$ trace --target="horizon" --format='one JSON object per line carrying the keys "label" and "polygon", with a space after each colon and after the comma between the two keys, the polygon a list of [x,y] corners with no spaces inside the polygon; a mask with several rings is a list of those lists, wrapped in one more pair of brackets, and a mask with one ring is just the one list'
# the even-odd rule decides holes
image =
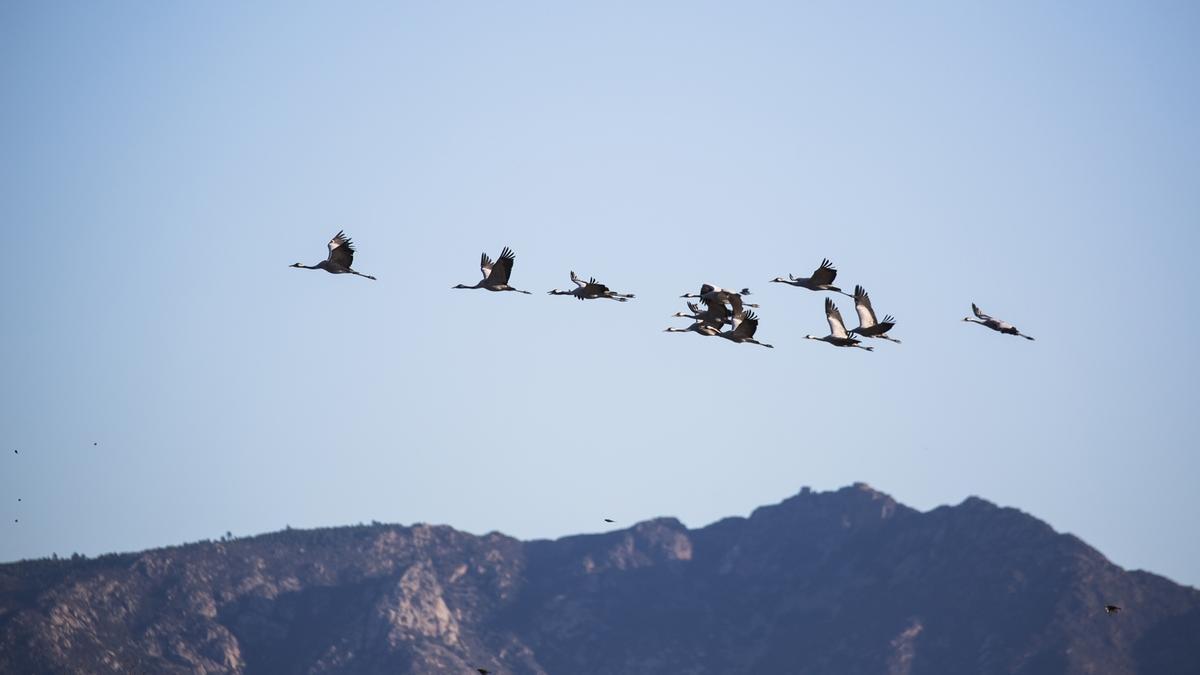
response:
{"label": "horizon", "polygon": [[[142,549],[236,533],[376,520],[442,522],[466,532],[503,531],[523,540],[584,532],[601,518],[666,513],[692,524],[748,511],[800,484],[824,491],[857,481],[884,486],[922,512],[975,495],[1017,508],[1085,541],[1115,563],[1200,587],[1200,506],[1193,498],[1200,421],[1193,412],[1200,363],[1185,340],[1200,324],[1185,304],[1200,288],[1192,253],[1200,242],[1200,7],[1190,4],[801,7],[782,2],[567,6],[531,2],[502,6],[11,4],[0,7],[0,78],[9,94],[0,115],[0,217],[11,255],[0,269],[3,357],[0,560]],[[827,257],[843,290],[865,285],[878,315],[895,314],[898,345],[872,339],[873,353],[804,340],[827,333],[821,294],[767,281],[781,275],[806,276]],[[775,349],[662,332],[701,282],[753,290],[760,339]],[[507,245],[517,253],[511,284],[535,295],[449,290],[478,280],[480,251],[494,257]],[[379,281],[290,268],[319,262],[339,228],[356,243],[355,269]],[[545,296],[568,283],[569,269],[637,297],[626,304]],[[962,322],[973,303],[1037,338],[1030,342]],[[831,294],[848,323],[856,320],[850,298]]]}

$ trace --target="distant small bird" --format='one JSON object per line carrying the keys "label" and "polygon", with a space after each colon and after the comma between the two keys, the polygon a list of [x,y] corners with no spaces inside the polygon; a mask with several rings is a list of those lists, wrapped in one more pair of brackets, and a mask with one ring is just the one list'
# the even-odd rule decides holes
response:
{"label": "distant small bird", "polygon": [[861,285],[856,285],[853,297],[855,301],[855,308],[859,318],[859,327],[849,331],[849,333],[892,341],[898,344],[902,341],[885,335],[895,324],[895,319],[890,315],[886,315],[882,322],[877,321],[876,316],[873,310],[868,293]]}
{"label": "distant small bird", "polygon": [[604,522],[609,523],[613,523],[616,522],[612,519],[608,518],[604,518]]}
{"label": "distant small bird", "polygon": [[1118,613],[1123,610],[1120,606],[1109,604],[1110,605],[1105,605],[1105,609],[1106,613],[1111,615]]}
{"label": "distant small bird", "polygon": [[577,285],[576,289],[566,291],[555,289],[547,292],[551,295],[564,295],[573,296],[580,300],[595,299],[611,299],[620,302],[624,302],[635,297],[634,294],[622,294],[611,290],[606,286],[597,282],[595,278],[591,278],[586,282],[571,270],[570,275],[571,281]]}
{"label": "distant small bird", "polygon": [[481,675],[491,675],[492,671],[485,669],[481,668],[477,668],[475,671]]}
{"label": "distant small bird", "polygon": [[856,347],[872,352],[874,347],[861,345],[859,340],[848,333],[845,327],[844,322],[838,309],[830,297],[825,298],[825,310],[827,321],[830,327],[831,334],[822,338],[806,334],[805,339],[824,341],[839,347]]}
{"label": "distant small bird", "polygon": [[531,292],[513,288],[508,283],[515,260],[515,253],[506,246],[502,251],[498,259],[494,261],[485,253],[481,254],[480,268],[483,278],[473,286],[458,284],[452,289],[484,289],[495,292],[500,291],[512,291],[527,294]]}
{"label": "distant small bird", "polygon": [[718,332],[716,336],[738,343],[747,343],[759,345],[768,348],[773,348],[773,345],[757,341],[753,337],[757,329],[758,323],[757,317],[753,311],[746,311],[742,317],[734,317],[733,322],[733,327],[731,330]]}
{"label": "distant small bird", "polygon": [[93,446],[98,446],[98,443],[97,442],[93,442]]}
{"label": "distant small bird", "polygon": [[1020,333],[1016,327],[1008,323],[992,317],[982,312],[978,306],[972,303],[972,310],[974,314],[979,319],[973,319],[970,317],[965,317],[962,321],[976,323],[1002,333],[1014,335],[1033,341],[1033,337]]}
{"label": "distant small bird", "polygon": [[19,519],[14,519],[14,523],[19,523]]}
{"label": "distant small bird", "polygon": [[830,291],[848,295],[839,288],[832,285],[837,275],[837,271],[828,259],[823,259],[819,267],[813,272],[811,277],[807,278],[796,277],[790,274],[787,279],[778,277],[770,281],[790,285],[815,291]]}
{"label": "distant small bird", "polygon": [[374,280],[375,277],[357,272],[351,268],[355,251],[353,244],[350,238],[345,235],[343,231],[339,231],[328,243],[328,258],[311,267],[300,263],[295,263],[289,267],[308,269],[322,269],[333,274],[343,274],[347,273]]}
{"label": "distant small bird", "polygon": [[20,502],[23,500],[20,498],[19,497],[17,501]]}
{"label": "distant small bird", "polygon": [[19,451],[15,449],[13,450],[14,454],[19,454]]}

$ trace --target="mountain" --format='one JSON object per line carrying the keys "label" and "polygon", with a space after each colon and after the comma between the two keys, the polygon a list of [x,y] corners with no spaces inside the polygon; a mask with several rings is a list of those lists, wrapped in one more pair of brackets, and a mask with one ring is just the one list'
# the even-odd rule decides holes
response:
{"label": "mountain", "polygon": [[[781,503],[693,530],[670,518],[651,520],[621,531],[526,543],[497,533],[475,536],[446,527],[379,525],[280,532],[256,537],[86,559],[25,561],[0,566],[0,673],[274,673],[466,674],[479,667],[506,674],[790,674],[1139,673],[1169,675],[1200,672],[1200,592],[1146,572],[1121,570],[1075,536],[1060,534],[1027,514],[976,498],[920,513],[861,483],[832,492],[803,491]],[[1111,617],[1102,608],[1110,602],[1125,608]]]}

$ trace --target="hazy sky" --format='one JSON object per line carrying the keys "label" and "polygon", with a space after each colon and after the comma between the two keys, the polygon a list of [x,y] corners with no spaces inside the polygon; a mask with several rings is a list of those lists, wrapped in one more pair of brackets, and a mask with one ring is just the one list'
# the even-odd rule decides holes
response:
{"label": "hazy sky", "polygon": [[[807,485],[826,490],[862,480],[921,510],[976,495],[1029,512],[1097,547],[1117,563],[1200,585],[1196,315],[1200,213],[1200,7],[1195,3],[707,3],[693,2],[11,3],[0,4],[0,218],[7,250],[2,279],[0,559],[138,549],[234,534],[371,521],[447,523],[464,530],[546,538],[671,514],[694,527],[785,498]],[[839,267],[842,286],[866,285],[880,313],[894,313],[902,346],[879,342],[874,354],[803,340],[826,332],[820,294],[766,282],[777,275],[806,275],[826,255]],[[761,306],[759,336],[776,350],[662,331],[700,283],[751,288]],[[478,255],[510,245],[518,255],[512,283],[535,296],[449,290],[478,280]],[[358,243],[356,268],[380,281],[287,268],[319,261],[338,228]],[[574,270],[639,296],[627,304],[545,296]],[[1031,343],[961,322],[973,300],[1038,339]]]}

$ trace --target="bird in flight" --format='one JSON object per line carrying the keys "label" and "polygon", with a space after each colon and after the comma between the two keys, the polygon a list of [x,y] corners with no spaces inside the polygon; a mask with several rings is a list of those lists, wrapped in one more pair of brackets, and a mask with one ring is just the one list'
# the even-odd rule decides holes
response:
{"label": "bird in flight", "polygon": [[815,291],[830,291],[848,295],[839,288],[832,285],[837,275],[837,271],[828,259],[823,259],[819,267],[813,272],[811,277],[806,278],[798,277],[789,274],[787,279],[778,277],[770,281],[790,285]]}
{"label": "bird in flight", "polygon": [[965,317],[962,321],[976,323],[1002,333],[1018,336],[1033,341],[1033,337],[1020,333],[1016,327],[1008,323],[990,316],[982,312],[978,306],[972,303],[972,310],[977,319],[973,319],[970,317]]}
{"label": "bird in flight", "polygon": [[749,288],[743,288],[740,292],[724,289],[705,283],[698,294],[685,294],[679,297],[684,298],[694,298],[701,299],[705,305],[711,308],[714,303],[727,304],[732,307],[732,315],[734,319],[741,319],[743,312],[743,307],[759,308],[758,304],[744,303],[741,296],[750,294]]}
{"label": "bird in flight", "polygon": [[855,301],[855,308],[859,318],[859,327],[849,331],[849,333],[867,337],[883,339],[899,344],[900,340],[885,335],[895,324],[895,319],[890,315],[886,315],[882,322],[877,321],[876,316],[873,310],[868,293],[861,285],[856,285],[853,297]]}
{"label": "bird in flight", "polygon": [[1116,605],[1109,604],[1105,605],[1105,609],[1106,613],[1111,615],[1119,613],[1122,609],[1121,607]]}
{"label": "bird in flight", "polygon": [[861,345],[860,340],[849,334],[845,327],[844,322],[838,309],[830,297],[825,298],[825,310],[827,321],[830,327],[831,335],[820,337],[805,335],[806,339],[822,341],[840,347],[856,347],[869,351],[873,351],[874,347]]}
{"label": "bird in flight", "polygon": [[757,341],[753,337],[757,329],[758,323],[757,317],[753,311],[746,311],[741,317],[735,316],[732,321],[733,329],[719,332],[715,335],[737,343],[747,343],[754,344],[773,349],[773,345]]}
{"label": "bird in flight", "polygon": [[576,284],[577,288],[567,291],[556,289],[547,292],[551,295],[564,295],[573,296],[580,300],[593,299],[611,299],[620,302],[624,302],[635,297],[633,294],[623,294],[610,290],[607,286],[596,281],[594,277],[586,281],[579,277],[571,270],[570,277],[572,282]]}
{"label": "bird in flight", "polygon": [[609,518],[603,518],[604,522],[609,523],[614,523],[615,521],[613,519]]}
{"label": "bird in flight", "polygon": [[290,267],[308,269],[322,269],[333,274],[352,274],[373,280],[377,279],[373,276],[363,274],[351,269],[355,250],[352,240],[340,230],[328,243],[328,258],[312,266],[308,266],[301,263],[295,263]]}
{"label": "bird in flight", "polygon": [[508,283],[515,260],[515,253],[506,246],[502,251],[498,259],[494,261],[485,253],[481,254],[480,268],[483,278],[473,286],[458,284],[452,289],[484,289],[495,292],[500,291],[512,291],[527,294],[531,292],[513,288]]}
{"label": "bird in flight", "polygon": [[476,672],[480,675],[491,675],[492,671],[482,668],[475,668]]}

